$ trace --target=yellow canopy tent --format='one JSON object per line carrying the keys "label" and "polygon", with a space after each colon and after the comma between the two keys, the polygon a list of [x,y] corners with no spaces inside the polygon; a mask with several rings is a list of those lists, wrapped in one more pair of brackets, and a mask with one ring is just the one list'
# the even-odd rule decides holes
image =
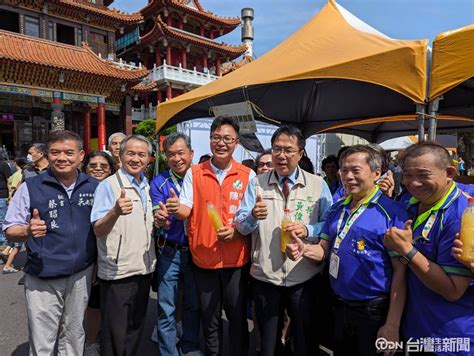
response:
{"label": "yellow canopy tent", "polygon": [[[437,131],[441,133],[447,131],[445,123],[439,120],[445,117],[450,117],[452,122],[456,124],[455,128],[459,131],[474,131],[474,25],[470,25],[459,29],[442,33],[437,36],[433,43],[432,66],[430,77],[430,87],[429,92],[430,106],[434,107],[431,111],[437,114]],[[439,105],[439,109],[435,107]]]}
{"label": "yellow canopy tent", "polygon": [[[299,30],[279,45],[256,60],[213,82],[159,105],[157,113],[157,130],[190,119],[209,116],[211,107],[219,105],[248,101],[252,103],[257,119],[261,121],[296,124],[309,136],[327,128],[368,119],[416,114],[415,103],[423,104],[426,97],[426,76],[427,40],[410,41],[390,39],[368,26],[332,0],[329,0],[325,7],[311,20]],[[364,132],[361,136],[373,140],[373,132]]]}
{"label": "yellow canopy tent", "polygon": [[[429,91],[430,109],[432,117],[436,116],[436,121],[431,119],[433,140],[436,133],[440,134],[467,131],[474,131],[474,24],[458,29],[442,33],[437,36],[433,43]],[[392,137],[403,136],[417,131],[418,127],[416,117],[410,115],[406,116],[384,117],[382,121],[380,118],[357,121],[334,125],[320,132],[333,132],[348,133],[362,136],[367,132],[377,132],[377,141],[381,142]]]}
{"label": "yellow canopy tent", "polygon": [[[430,100],[437,98],[444,94],[469,81],[474,78],[474,25],[470,25],[459,29],[442,33],[437,36],[433,43],[432,66],[430,77],[430,87],[429,92]],[[468,87],[472,85],[469,83]]]}

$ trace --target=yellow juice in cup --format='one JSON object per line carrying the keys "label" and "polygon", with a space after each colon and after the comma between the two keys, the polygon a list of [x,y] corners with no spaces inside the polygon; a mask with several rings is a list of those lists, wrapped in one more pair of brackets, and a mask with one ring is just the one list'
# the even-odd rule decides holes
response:
{"label": "yellow juice in cup", "polygon": [[222,227],[223,227],[223,224],[220,216],[219,213],[215,207],[212,203],[209,203],[207,208],[208,214],[209,217],[213,226],[216,231]]}
{"label": "yellow juice in cup", "polygon": [[285,209],[284,212],[285,213],[283,218],[281,222],[281,237],[280,246],[281,252],[285,253],[287,244],[291,243],[291,233],[284,230],[287,225],[288,224],[292,222],[289,209]]}
{"label": "yellow juice in cup", "polygon": [[469,206],[465,210],[462,217],[460,236],[461,241],[463,242],[461,258],[463,261],[470,262],[474,262],[474,198],[469,198]]}

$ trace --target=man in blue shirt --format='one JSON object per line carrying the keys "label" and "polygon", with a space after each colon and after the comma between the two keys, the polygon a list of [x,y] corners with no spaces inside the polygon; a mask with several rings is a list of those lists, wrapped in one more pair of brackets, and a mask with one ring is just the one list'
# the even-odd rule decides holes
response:
{"label": "man in blue shirt", "polygon": [[405,284],[406,267],[399,262],[397,258],[392,258],[383,244],[383,236],[387,229],[393,226],[402,227],[407,216],[399,205],[385,196],[375,183],[380,178],[382,163],[380,155],[368,146],[356,145],[345,150],[340,156],[341,179],[349,195],[346,199],[342,199],[333,205],[320,234],[321,240],[320,244],[304,244],[298,239],[294,239],[292,244],[288,245],[287,252],[292,259],[298,259],[302,256],[319,262],[328,259],[331,285],[338,299],[335,308],[335,355],[377,355],[375,342],[378,337],[392,341],[399,341],[399,327],[405,300],[406,289]]}
{"label": "man in blue shirt", "polygon": [[[402,165],[404,184],[413,197],[410,201],[409,214],[412,220],[408,221],[403,229],[393,228],[386,232],[384,245],[399,254],[409,267],[407,300],[402,327],[403,336],[423,346],[420,351],[437,353],[439,355],[472,355],[474,348],[474,287],[472,283],[473,274],[463,264],[456,260],[451,251],[456,235],[460,230],[461,216],[467,205],[467,197],[456,185],[453,181],[457,169],[452,165],[449,152],[443,147],[433,143],[421,143],[408,148]],[[455,342],[436,342],[447,339]]]}
{"label": "man in blue shirt", "polygon": [[181,133],[173,133],[164,140],[163,145],[169,169],[154,178],[151,184],[150,191],[157,230],[157,249],[159,257],[157,267],[158,320],[156,325],[159,353],[164,356],[179,356],[179,352],[176,343],[176,305],[178,300],[179,282],[183,280],[183,311],[182,315],[183,333],[178,346],[183,354],[199,351],[199,337],[200,321],[199,302],[192,269],[192,258],[185,229],[185,223],[168,214],[165,205],[168,198],[174,193],[178,195],[181,191],[185,174],[192,164],[193,154],[189,137]]}

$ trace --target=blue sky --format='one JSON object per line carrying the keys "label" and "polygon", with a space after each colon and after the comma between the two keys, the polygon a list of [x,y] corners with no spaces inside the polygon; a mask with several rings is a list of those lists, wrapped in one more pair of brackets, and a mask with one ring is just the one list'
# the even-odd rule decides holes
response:
{"label": "blue sky", "polygon": [[[427,39],[431,41],[441,32],[465,26],[474,23],[474,0],[339,0],[338,3],[365,22],[392,38],[405,39]],[[254,50],[256,57],[260,56],[275,46],[298,29],[318,12],[326,4],[326,0],[201,0],[202,6],[218,15],[234,17],[240,16],[240,9],[244,7],[251,7],[255,9],[255,18],[254,23],[255,33]],[[127,12],[134,12],[145,6],[148,0],[116,0],[111,6]],[[230,44],[238,44],[240,40],[240,29],[236,29],[231,33],[220,39]]]}

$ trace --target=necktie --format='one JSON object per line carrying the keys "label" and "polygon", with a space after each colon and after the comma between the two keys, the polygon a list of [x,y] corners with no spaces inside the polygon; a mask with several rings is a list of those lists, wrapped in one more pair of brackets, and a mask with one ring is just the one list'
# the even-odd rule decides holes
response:
{"label": "necktie", "polygon": [[288,199],[289,191],[288,177],[283,177],[282,182],[283,183],[282,192],[286,200]]}

